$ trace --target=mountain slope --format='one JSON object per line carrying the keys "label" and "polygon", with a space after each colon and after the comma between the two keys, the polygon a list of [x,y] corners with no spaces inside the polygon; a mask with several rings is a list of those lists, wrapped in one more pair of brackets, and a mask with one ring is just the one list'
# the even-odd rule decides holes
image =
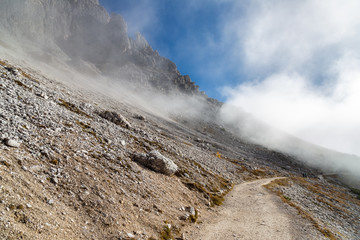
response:
{"label": "mountain slope", "polygon": [[[316,178],[318,172],[301,164],[291,157],[242,140],[213,123],[194,119],[190,125],[179,123],[179,117],[172,118],[155,116],[142,108],[130,105],[120,99],[81,89],[71,88],[33,72],[14,67],[3,61],[0,67],[1,77],[0,126],[2,143],[0,147],[0,183],[0,239],[54,239],[125,239],[134,237],[138,239],[159,238],[168,234],[180,236],[197,221],[208,216],[209,206],[221,205],[224,197],[234,184],[255,179],[277,176],[291,177],[291,188],[286,185],[279,186],[278,190],[294,199],[291,206],[296,206],[303,212],[312,214],[312,224],[321,231],[335,221],[337,225],[329,230],[333,235],[343,239],[356,239],[360,224],[356,217],[360,212],[360,203],[350,189],[343,187],[333,179]],[[154,149],[178,165],[176,175],[168,176],[154,171],[136,162],[133,154],[147,154]],[[120,123],[104,116],[105,111],[121,114]],[[313,206],[302,199],[317,203]],[[305,172],[309,178],[301,178]]]}
{"label": "mountain slope", "polygon": [[[238,119],[227,122],[220,118],[222,104],[201,94],[190,78],[179,73],[174,63],[158,55],[139,33],[134,40],[127,36],[126,24],[120,15],[110,16],[96,0],[1,0],[0,43],[0,215],[0,239],[165,239],[178,238],[209,216],[214,207],[221,204],[234,185],[261,178],[286,177],[287,181],[272,184],[271,189],[287,204],[323,235],[343,239],[357,239],[360,231],[358,190],[347,188],[333,176],[323,176],[321,170],[310,167],[293,154],[276,151],[277,147],[267,148],[250,141]],[[300,150],[312,149],[310,145],[287,138],[289,144],[296,143]],[[263,125],[258,132],[266,134]],[[313,158],[316,154],[310,153],[308,158]]]}

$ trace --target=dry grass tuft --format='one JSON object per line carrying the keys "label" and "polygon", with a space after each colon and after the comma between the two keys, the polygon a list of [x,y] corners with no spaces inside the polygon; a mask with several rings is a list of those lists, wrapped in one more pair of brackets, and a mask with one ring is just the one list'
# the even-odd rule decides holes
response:
{"label": "dry grass tuft", "polygon": [[93,118],[92,117],[83,111],[81,110],[75,105],[62,99],[59,99],[59,103],[58,104],[75,113],[89,118]]}
{"label": "dry grass tuft", "polygon": [[173,237],[170,227],[167,225],[166,224],[163,228],[163,229],[160,233],[160,240],[172,240],[173,238]]}

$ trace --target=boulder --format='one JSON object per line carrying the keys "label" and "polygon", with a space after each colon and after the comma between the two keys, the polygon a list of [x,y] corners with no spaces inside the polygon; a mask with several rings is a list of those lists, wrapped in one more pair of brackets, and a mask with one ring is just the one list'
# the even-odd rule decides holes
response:
{"label": "boulder", "polygon": [[7,144],[7,146],[16,148],[20,147],[20,143],[17,141],[13,139],[5,139],[4,142],[6,146]]}
{"label": "boulder", "polygon": [[99,116],[109,121],[114,123],[115,124],[126,128],[129,129],[131,128],[131,124],[121,115],[116,113],[116,112],[105,111],[100,113],[99,112]]}
{"label": "boulder", "polygon": [[178,169],[178,166],[170,159],[164,156],[157,151],[154,150],[146,154],[141,153],[137,153],[133,154],[132,159],[142,165],[156,172],[158,172],[169,176],[175,174]]}

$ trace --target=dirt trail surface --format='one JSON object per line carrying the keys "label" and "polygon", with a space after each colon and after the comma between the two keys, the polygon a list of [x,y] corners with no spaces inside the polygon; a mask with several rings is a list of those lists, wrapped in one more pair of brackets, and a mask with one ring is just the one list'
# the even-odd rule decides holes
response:
{"label": "dirt trail surface", "polygon": [[219,209],[214,218],[200,225],[196,231],[189,233],[186,239],[210,240],[225,239],[311,239],[326,239],[309,223],[297,215],[296,211],[281,201],[279,197],[272,193],[263,186],[269,183],[277,178],[271,178],[269,179],[263,179],[244,183],[236,186]]}

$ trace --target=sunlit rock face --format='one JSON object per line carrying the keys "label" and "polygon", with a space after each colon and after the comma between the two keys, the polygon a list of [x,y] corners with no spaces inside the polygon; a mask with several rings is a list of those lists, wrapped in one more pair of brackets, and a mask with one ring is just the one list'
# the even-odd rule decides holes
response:
{"label": "sunlit rock face", "polygon": [[[115,14],[111,15],[99,4],[98,0],[1,0],[0,13],[2,17],[0,24],[0,31],[18,40],[25,46],[31,46],[55,57],[60,55],[68,63],[76,65],[80,62],[86,62],[97,68],[103,75],[118,79],[124,79],[129,82],[139,83],[143,86],[151,86],[165,91],[176,90],[192,94],[199,94],[198,87],[187,77],[182,76],[173,62],[159,55],[157,51],[154,51],[147,41],[139,32],[134,39],[129,38],[126,23],[122,16]],[[29,47],[22,47],[27,51]]]}

